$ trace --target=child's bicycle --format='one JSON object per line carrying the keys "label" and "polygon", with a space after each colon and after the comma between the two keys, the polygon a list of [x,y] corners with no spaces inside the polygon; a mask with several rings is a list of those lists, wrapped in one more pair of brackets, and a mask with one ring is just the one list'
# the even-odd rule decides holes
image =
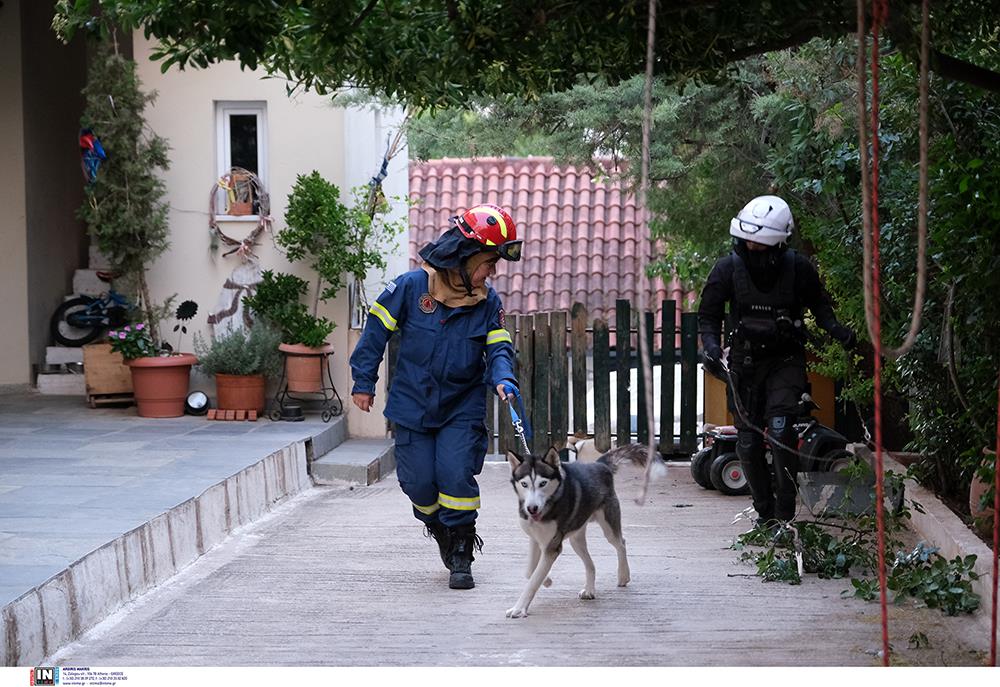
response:
{"label": "child's bicycle", "polygon": [[[133,307],[125,296],[116,292],[109,286],[108,291],[97,297],[83,295],[64,301],[53,314],[50,321],[50,331],[55,341],[63,346],[78,347],[94,341],[109,329],[120,326],[126,322],[127,314]],[[103,281],[110,284],[114,274],[98,271],[97,276]]]}

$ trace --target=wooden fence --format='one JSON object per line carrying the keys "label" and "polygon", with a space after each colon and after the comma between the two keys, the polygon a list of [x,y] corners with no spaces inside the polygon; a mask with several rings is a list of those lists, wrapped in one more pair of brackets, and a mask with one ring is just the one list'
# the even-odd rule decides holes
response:
{"label": "wooden fence", "polygon": [[[597,450],[606,451],[615,443],[649,442],[644,384],[638,341],[638,316],[628,300],[617,300],[612,323],[599,319],[589,322],[585,306],[577,302],[570,312],[560,311],[527,315],[508,315],[505,321],[516,351],[516,374],[533,435],[529,445],[535,454],[551,447],[564,448],[570,435],[594,438]],[[663,301],[656,318],[652,312],[645,313],[651,361],[644,363],[651,369],[659,368],[659,399],[654,439],[663,455],[688,457],[697,447],[697,313],[682,313],[677,327],[676,301]],[[493,390],[487,390],[487,427],[492,429],[488,453],[522,450],[514,435],[507,407],[499,402]],[[392,337],[389,355],[390,369],[394,364],[398,337]],[[636,370],[636,402],[632,400],[631,375]],[[678,366],[680,376],[679,399],[674,392]],[[615,391],[615,403],[612,409],[612,387]],[[678,418],[680,431],[673,430]]]}

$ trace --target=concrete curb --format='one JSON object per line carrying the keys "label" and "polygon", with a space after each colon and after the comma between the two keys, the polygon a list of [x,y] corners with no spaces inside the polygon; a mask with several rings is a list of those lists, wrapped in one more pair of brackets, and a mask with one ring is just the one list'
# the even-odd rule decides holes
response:
{"label": "concrete curb", "polygon": [[346,480],[368,486],[373,484],[389,474],[395,469],[394,446],[391,439],[351,439],[344,442],[319,459],[312,461],[308,466],[315,485],[333,485]]}
{"label": "concrete curb", "polygon": [[[976,555],[977,559],[974,568],[980,579],[971,582],[972,589],[981,597],[980,607],[972,617],[983,627],[988,636],[990,630],[992,594],[992,563],[993,553],[968,527],[954,512],[940,501],[933,492],[919,485],[915,480],[907,479],[905,483],[905,498],[919,505],[924,512],[911,509],[910,525],[919,536],[938,548],[941,555],[950,560],[958,556]],[[889,457],[883,456],[883,468],[902,475],[906,473],[906,467]],[[854,445],[854,452],[874,464],[874,455],[866,446]]]}
{"label": "concrete curb", "polygon": [[312,486],[307,470],[307,449],[311,449],[312,440],[303,439],[267,456],[256,463],[84,556],[64,570],[4,607],[0,624],[0,645],[5,666],[33,665],[75,639],[123,605],[162,583],[219,543],[235,529],[260,517],[278,503]]}

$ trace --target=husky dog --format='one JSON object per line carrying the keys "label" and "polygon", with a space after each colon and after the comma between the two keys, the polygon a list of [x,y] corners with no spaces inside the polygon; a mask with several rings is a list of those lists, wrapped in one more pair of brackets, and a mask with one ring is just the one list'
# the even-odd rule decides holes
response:
{"label": "husky dog", "polygon": [[506,611],[506,617],[517,618],[528,616],[528,608],[540,586],[552,584],[547,574],[562,550],[563,541],[568,538],[574,550],[584,563],[586,576],[585,587],[578,593],[581,599],[595,599],[595,567],[587,549],[586,526],[593,519],[601,526],[605,536],[616,550],[618,557],[617,585],[623,588],[631,579],[621,527],[621,508],[614,489],[613,475],[617,465],[626,460],[643,465],[646,459],[646,448],[635,443],[608,452],[593,463],[561,463],[558,452],[551,447],[544,457],[522,456],[508,451],[507,457],[512,473],[511,482],[518,497],[520,522],[529,539],[528,583],[514,606]]}

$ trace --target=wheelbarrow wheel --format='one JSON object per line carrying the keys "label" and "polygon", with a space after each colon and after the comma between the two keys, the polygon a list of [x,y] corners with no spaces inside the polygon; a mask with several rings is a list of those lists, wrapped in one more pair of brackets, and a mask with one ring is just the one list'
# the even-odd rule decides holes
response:
{"label": "wheelbarrow wheel", "polygon": [[711,482],[716,489],[725,495],[745,495],[750,493],[749,485],[737,454],[733,452],[721,454],[711,463],[709,473]]}
{"label": "wheelbarrow wheel", "polygon": [[700,486],[706,489],[714,489],[709,476],[708,469],[711,463],[712,447],[707,447],[697,452],[692,458],[690,469],[694,481]]}
{"label": "wheelbarrow wheel", "polygon": [[838,473],[847,468],[855,459],[855,455],[846,449],[838,449],[828,453],[821,459],[825,469],[831,472]]}

